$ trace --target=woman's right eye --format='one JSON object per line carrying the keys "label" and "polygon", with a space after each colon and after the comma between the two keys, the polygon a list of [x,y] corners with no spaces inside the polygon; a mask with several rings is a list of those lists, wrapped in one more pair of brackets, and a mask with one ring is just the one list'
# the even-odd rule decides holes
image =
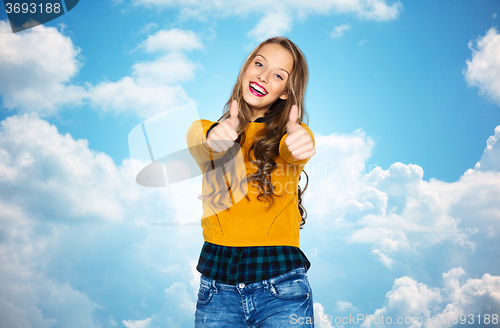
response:
{"label": "woman's right eye", "polygon": [[256,65],[260,67],[264,66],[259,62],[256,62]]}

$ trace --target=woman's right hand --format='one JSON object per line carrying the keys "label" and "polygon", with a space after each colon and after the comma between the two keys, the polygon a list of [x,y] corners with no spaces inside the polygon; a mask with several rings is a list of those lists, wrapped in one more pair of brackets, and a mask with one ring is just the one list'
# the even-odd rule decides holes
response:
{"label": "woman's right hand", "polygon": [[207,139],[207,143],[210,148],[215,152],[222,152],[228,149],[233,146],[234,142],[238,137],[237,130],[239,126],[239,121],[238,116],[239,110],[237,100],[233,100],[231,104],[228,118],[221,122],[212,129],[209,134]]}

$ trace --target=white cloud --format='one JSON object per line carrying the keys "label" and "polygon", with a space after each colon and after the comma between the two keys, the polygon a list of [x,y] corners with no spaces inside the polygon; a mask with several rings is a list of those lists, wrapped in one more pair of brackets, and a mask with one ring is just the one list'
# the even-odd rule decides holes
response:
{"label": "white cloud", "polygon": [[[372,243],[383,252],[391,252],[402,249],[409,249],[415,246],[429,246],[447,240],[455,242],[461,245],[472,247],[467,241],[467,235],[458,226],[457,220],[449,215],[448,210],[441,200],[441,195],[433,190],[423,179],[423,171],[421,167],[412,164],[406,165],[399,163],[394,163],[386,172],[380,168],[376,168],[363,177],[362,181],[367,187],[367,191],[374,187],[380,192],[377,196],[384,196],[374,203],[385,207],[378,210],[379,214],[366,213],[356,224],[361,227],[352,234],[351,241]],[[363,197],[363,191],[359,196]]]}
{"label": "white cloud", "polygon": [[77,73],[82,65],[82,59],[79,48],[74,46],[70,38],[62,34],[55,28],[41,25],[19,33],[11,33],[8,21],[0,21],[0,74],[0,93],[3,97],[3,107],[9,109],[22,108],[28,111],[37,111],[43,115],[51,115],[63,106],[76,106],[80,104],[85,94],[83,87],[67,84]]}
{"label": "white cloud", "polygon": [[[460,319],[465,319],[462,323],[471,320],[468,324],[478,324],[478,315],[481,316],[483,325],[485,316],[489,314],[491,324],[491,315],[500,313],[500,277],[485,273],[481,279],[468,279],[464,282],[465,271],[459,266],[443,274],[444,288],[431,288],[406,276],[395,280],[392,290],[386,294],[386,306],[376,310],[370,319],[365,320],[361,327],[392,327],[399,320],[406,321],[406,326],[411,328],[424,327],[432,328],[451,327],[455,326],[452,322],[460,323]],[[385,316],[385,322],[381,323],[381,316]],[[389,317],[392,323],[388,322]]]}
{"label": "white cloud", "polygon": [[475,166],[474,170],[489,171],[500,171],[500,126],[495,127],[495,134],[489,137],[487,141],[487,145],[481,158],[479,162]]}
{"label": "white cloud", "polygon": [[141,43],[139,47],[144,49],[147,53],[162,52],[166,53],[169,52],[180,52],[204,48],[198,36],[192,31],[174,28],[169,30],[161,30],[154,34],[149,36],[146,40]]}
{"label": "white cloud", "polygon": [[181,83],[194,79],[195,71],[202,66],[194,63],[182,52],[203,48],[199,39],[192,31],[176,29],[162,30],[148,38],[138,46],[146,51],[154,53],[159,52],[163,54],[152,61],[134,63],[132,67],[132,76],[127,76],[116,82],[105,81],[93,86],[88,84],[88,97],[92,106],[105,111],[125,112],[132,113],[144,118],[150,117],[163,111],[193,101],[181,85]]}
{"label": "white cloud", "polygon": [[373,0],[323,0],[311,2],[306,2],[294,0],[287,0],[275,1],[271,3],[261,0],[255,1],[250,7],[246,1],[205,1],[193,0],[189,1],[177,0],[132,0],[133,5],[140,5],[148,7],[163,7],[178,8],[183,17],[196,17],[202,19],[206,19],[208,13],[215,13],[220,16],[237,15],[245,15],[253,12],[262,13],[286,8],[292,11],[301,12],[323,14],[327,14],[331,12],[340,13],[353,13],[365,19],[384,20],[396,19],[403,7],[399,1]]}
{"label": "white cloud", "polygon": [[108,111],[112,111],[120,113],[132,113],[140,117],[147,118],[163,111],[167,108],[173,108],[182,104],[193,101],[187,94],[185,90],[179,85],[165,85],[143,84],[131,77],[123,77],[120,81],[114,82],[103,82],[95,86],[89,86],[89,95],[91,104],[99,110]]}
{"label": "white cloud", "polygon": [[161,57],[153,61],[135,63],[132,68],[134,77],[138,84],[145,85],[165,85],[188,81],[193,79],[195,74],[194,73],[199,66],[191,61],[183,54],[172,53]]}
{"label": "white cloud", "polygon": [[373,249],[372,252],[373,253],[379,256],[379,259],[386,267],[391,268],[391,267],[393,263],[393,259],[391,258],[386,254],[377,249]]}
{"label": "white cloud", "polygon": [[[475,320],[480,319],[476,316],[481,314],[482,322],[485,325],[485,315],[490,313],[490,321],[492,314],[498,314],[500,311],[500,277],[491,275],[486,273],[479,279],[469,279],[464,283],[460,282],[464,280],[465,272],[462,268],[455,268],[443,274],[445,289],[448,301],[444,309],[440,314],[440,317],[453,319],[458,317],[462,314],[475,314]],[[436,324],[432,327],[448,327],[452,325],[440,324]],[[471,318],[467,317],[468,322]]]}
{"label": "white cloud", "polygon": [[337,26],[336,26],[332,32],[330,34],[331,37],[334,38],[340,38],[343,36],[344,32],[350,29],[350,28],[349,24],[345,24]]}
{"label": "white cloud", "polygon": [[2,280],[2,297],[0,297],[0,315],[2,319],[2,325],[6,327],[52,327],[57,324],[66,327],[87,328],[98,327],[93,320],[92,314],[98,306],[82,293],[65,283],[54,281],[29,267],[36,262],[36,258],[25,258],[22,263],[13,261],[7,262],[5,256],[6,249],[1,249],[2,265],[0,272]]}
{"label": "white cloud", "polygon": [[191,273],[190,271],[191,276],[190,285],[194,293],[193,294],[193,299],[197,298],[198,291],[200,284],[200,280],[201,274],[196,268],[198,261],[193,260],[189,263],[191,268]]}
{"label": "white cloud", "polygon": [[331,324],[330,325],[329,315],[324,313],[324,308],[321,303],[314,302],[314,315],[317,320],[313,323],[315,323],[315,327],[320,328],[333,328]]}
{"label": "white cloud", "polygon": [[149,328],[150,326],[151,317],[146,319],[140,320],[123,320],[122,322],[126,328]]}
{"label": "white cloud", "polygon": [[151,30],[158,28],[158,24],[154,23],[150,22],[152,23],[145,23],[141,29],[140,28],[139,33],[146,33],[146,34],[150,33]]}
{"label": "white cloud", "polygon": [[[432,310],[441,302],[442,298],[438,288],[431,289],[422,283],[418,283],[414,280],[406,276],[395,280],[392,290],[387,293],[386,298],[387,305],[380,309],[377,309],[371,317],[366,318],[361,327],[384,327],[398,323],[396,318],[408,318],[419,317],[423,318],[432,316]],[[413,322],[409,318],[407,322],[400,322],[406,324],[406,327],[415,328],[420,327],[419,322]],[[383,325],[380,321],[382,317],[386,317]],[[390,316],[390,322],[386,322]]]}
{"label": "white cloud", "polygon": [[141,320],[122,320],[126,327],[131,328],[167,327],[172,328],[181,328],[193,325],[194,319],[194,315],[196,308],[196,303],[195,301],[187,290],[187,286],[185,283],[175,282],[165,290],[165,303],[161,311],[152,315],[151,317]]}
{"label": "white cloud", "polygon": [[135,63],[132,67],[132,76],[127,76],[116,82],[105,81],[93,86],[88,84],[88,97],[92,106],[105,111],[126,112],[133,113],[140,117],[146,118],[168,109],[193,101],[181,85],[181,83],[194,79],[195,71],[202,66],[193,62],[182,52],[203,48],[202,44],[194,32],[187,30],[172,29],[159,31],[155,34],[150,36],[137,47],[152,53],[163,53],[153,61]]}
{"label": "white cloud", "polygon": [[271,12],[265,15],[260,21],[247,35],[260,42],[270,37],[281,36],[290,31],[292,27],[292,20],[290,15],[284,12]]}
{"label": "white cloud", "polygon": [[403,10],[403,6],[399,1],[395,2],[391,5],[387,5],[387,1],[367,0],[365,1],[356,1],[357,8],[362,8],[357,10],[359,16],[365,19],[371,19],[379,21],[383,21],[387,20],[396,19],[399,15],[399,13]]}
{"label": "white cloud", "polygon": [[472,51],[472,60],[467,59],[467,68],[464,72],[466,81],[470,86],[474,86],[479,88],[481,94],[487,97],[500,106],[500,35],[496,29],[493,27],[488,30],[485,36],[478,38],[474,43],[469,41],[469,47]]}
{"label": "white cloud", "polygon": [[[136,184],[129,161],[124,161],[118,168],[107,155],[90,150],[86,140],[73,140],[69,134],[61,135],[54,126],[32,114],[7,117],[1,124],[0,135],[0,279],[0,316],[3,322],[15,327],[52,327],[56,324],[66,327],[102,327],[104,323],[123,322],[138,327],[148,322],[124,317],[124,313],[134,313],[155,322],[158,318],[172,317],[172,327],[184,327],[192,322],[194,293],[189,275],[203,242],[200,227],[167,227],[147,225],[152,222],[172,221],[171,214],[174,209],[168,195],[168,189],[143,188]],[[167,288],[166,298],[155,292],[156,288]],[[161,308],[156,307],[144,307],[144,303],[159,304]],[[121,305],[116,307],[116,299],[120,299]],[[110,317],[108,313],[113,313],[120,318]]]}
{"label": "white cloud", "polygon": [[195,18],[205,20],[216,17],[239,16],[246,17],[250,14],[257,14],[263,16],[262,20],[247,35],[257,40],[262,40],[267,36],[280,35],[290,30],[292,25],[292,21],[296,19],[304,19],[311,15],[348,14],[353,14],[363,19],[382,21],[396,19],[403,8],[402,4],[398,1],[374,0],[330,0],[310,1],[284,0],[271,2],[262,0],[253,1],[251,6],[245,1],[224,1],[216,0],[206,1],[192,0],[188,1],[178,0],[130,0],[134,5],[152,8],[178,8],[181,19]]}
{"label": "white cloud", "polygon": [[[22,208],[22,204],[17,204],[7,201],[3,194],[0,198],[0,265],[0,316],[4,327],[52,327],[57,324],[62,326],[81,327],[96,327],[92,314],[99,307],[89,297],[64,281],[57,281],[46,276],[44,272],[50,259],[50,250],[58,236],[52,229],[40,230],[43,223],[37,220],[36,210],[31,214]],[[26,200],[35,195],[25,194]],[[6,186],[1,182],[2,192]]]}
{"label": "white cloud", "polygon": [[[41,218],[44,212],[51,213],[50,217],[42,218],[48,220],[65,220],[69,223],[73,220],[91,219],[95,220],[118,221],[123,219],[122,207],[119,200],[120,192],[120,177],[110,157],[104,154],[95,153],[88,149],[88,142],[84,140],[73,140],[69,135],[63,136],[59,134],[56,128],[45,121],[38,119],[36,114],[25,114],[21,116],[12,116],[1,122],[0,137],[0,147],[2,155],[0,167],[4,170],[0,175],[3,187],[0,195],[11,204],[15,204]],[[57,202],[51,201],[57,198]]]}
{"label": "white cloud", "polygon": [[475,243],[481,242],[487,243],[492,247],[496,242],[494,238],[490,238],[492,229],[500,232],[500,205],[497,200],[500,199],[500,172],[494,171],[478,171],[470,172],[463,175],[458,181],[448,185],[435,181],[431,181],[430,185],[435,191],[440,193],[443,207],[449,209],[449,214],[459,219],[462,227],[476,234],[474,240]]}
{"label": "white cloud", "polygon": [[[195,71],[202,66],[191,61],[183,52],[203,48],[202,43],[194,32],[187,30],[174,29],[157,31],[137,47],[151,53],[162,53],[159,57],[151,61],[137,62],[132,66],[132,76],[126,76],[117,81],[104,81],[95,84],[86,82],[84,86],[71,85],[70,80],[76,75],[82,65],[80,51],[72,42],[70,38],[65,36],[55,28],[40,26],[21,33],[4,33],[0,41],[0,93],[3,97],[3,106],[9,109],[17,109],[21,111],[36,112],[41,116],[55,115],[63,107],[74,107],[88,103],[98,110],[131,113],[141,117],[149,117],[166,109],[175,107],[193,101],[180,84],[194,78]],[[11,28],[5,21],[0,21],[0,32]]]}
{"label": "white cloud", "polygon": [[401,254],[412,254],[417,256],[426,250],[441,244],[451,244],[472,253],[486,249],[500,249],[500,243],[494,238],[500,230],[500,172],[493,170],[500,166],[500,158],[497,154],[497,141],[500,128],[496,128],[494,136],[490,137],[480,167],[488,171],[469,170],[456,182],[448,183],[433,179],[425,182],[423,168],[414,164],[393,163],[387,171],[368,163],[373,147],[373,141],[360,131],[349,135],[316,136],[317,153],[310,161],[305,169],[310,178],[309,186],[304,196],[307,212],[315,219],[308,222],[314,234],[324,234],[329,238],[337,236],[347,242],[367,244],[371,246],[371,253],[385,266],[392,269],[400,266]]}
{"label": "white cloud", "polygon": [[359,189],[364,189],[363,185],[358,182],[362,175],[371,170],[370,164],[366,167],[366,163],[373,152],[374,142],[371,138],[366,136],[364,131],[358,129],[352,133],[343,135],[333,134],[326,136],[315,134],[317,152],[308,163],[305,169],[310,178],[310,183],[304,195],[304,200],[314,205],[308,205],[308,211],[320,220],[324,219],[329,221],[333,218],[338,219],[343,211],[344,207],[366,206],[366,203],[352,202]]}
{"label": "white cloud", "polygon": [[358,311],[358,309],[352,305],[352,303],[345,301],[337,301],[336,304],[335,311],[345,312],[348,311],[354,311],[352,312]]}
{"label": "white cloud", "polygon": [[[151,299],[152,290],[159,286],[166,291],[159,302],[165,305],[160,309],[144,311],[134,317],[106,318],[106,322],[125,322],[132,324],[164,322],[170,327],[183,327],[191,324],[197,285],[196,273],[193,269],[202,241],[200,228],[151,227],[146,223],[164,219],[172,208],[167,201],[168,192],[139,187],[134,183],[129,162],[116,167],[107,155],[89,150],[86,140],[74,140],[68,135],[60,135],[54,127],[33,115],[26,115],[9,117],[3,121],[0,136],[0,267],[1,286],[0,315],[16,324],[49,327],[57,320],[80,320],[90,327],[99,325],[95,309],[112,305],[102,295],[111,292],[125,300],[124,311],[142,302],[158,304],[158,299]],[[319,232],[336,232],[328,236],[330,240],[338,236],[343,242],[366,243],[374,256],[393,271],[410,253],[432,248],[439,244],[459,245],[475,257],[474,249],[486,243],[489,250],[499,249],[499,243],[495,237],[500,228],[500,172],[486,168],[495,168],[497,131],[490,140],[481,161],[481,170],[470,170],[455,182],[423,181],[424,171],[419,165],[395,163],[389,169],[371,168],[368,162],[375,143],[360,129],[348,135],[316,136],[317,153],[305,168],[311,179],[305,195],[306,207],[311,218],[306,227],[306,233],[312,232],[323,261],[331,261],[332,251]],[[498,277],[486,274],[481,278],[461,282],[460,269],[454,269],[445,276],[445,288],[433,288],[419,282],[414,278],[404,277],[397,281],[387,296],[387,303],[377,311],[387,315],[423,313],[442,314],[468,310],[478,312],[489,306],[498,313]],[[136,281],[129,295],[122,281]],[[349,302],[336,303],[336,311],[349,308]],[[71,299],[67,307],[57,311],[63,299]],[[16,287],[26,291],[18,299],[14,293]],[[91,280],[83,268],[95,270]],[[93,282],[94,277],[104,277],[104,282]],[[436,259],[454,254],[435,254]],[[419,266],[407,259],[409,268]],[[53,290],[58,291],[57,297],[49,293]],[[315,304],[318,313],[325,312]],[[52,312],[44,310],[49,305]]]}

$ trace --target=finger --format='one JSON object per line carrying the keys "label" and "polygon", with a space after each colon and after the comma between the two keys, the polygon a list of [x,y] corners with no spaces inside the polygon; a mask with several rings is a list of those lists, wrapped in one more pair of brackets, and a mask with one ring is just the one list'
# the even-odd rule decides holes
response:
{"label": "finger", "polygon": [[290,111],[289,118],[289,120],[287,124],[287,132],[289,135],[295,132],[296,128],[298,124],[297,122],[298,116],[298,107],[297,105],[293,105]]}
{"label": "finger", "polygon": [[312,150],[305,153],[303,153],[297,156],[293,156],[298,160],[302,160],[312,157],[314,154],[315,156],[316,150],[314,149]]}
{"label": "finger", "polygon": [[207,140],[208,147],[209,147],[211,151],[216,152],[220,152],[220,150],[217,146],[215,142],[215,140]]}
{"label": "finger", "polygon": [[231,103],[230,108],[230,115],[229,120],[231,124],[231,125],[234,129],[236,131],[239,126],[239,120],[238,118],[239,108],[237,100],[233,100]]}
{"label": "finger", "polygon": [[234,141],[228,140],[229,139],[224,139],[219,141],[221,144],[221,149],[222,147],[224,151],[228,150],[230,148],[234,145]]}
{"label": "finger", "polygon": [[223,140],[211,140],[211,145],[212,143],[213,147],[210,147],[216,152],[221,152],[226,151],[231,147],[235,144],[234,143],[233,141]]}
{"label": "finger", "polygon": [[302,147],[306,145],[310,145],[310,147],[313,147],[314,145],[311,138],[310,137],[307,133],[307,132],[303,133],[298,131],[289,137],[285,138],[285,143],[290,151],[293,151]]}
{"label": "finger", "polygon": [[299,158],[296,156],[300,156],[306,153],[308,153],[314,150],[314,146],[311,144],[307,144],[295,149],[297,150],[290,151],[295,158]]}
{"label": "finger", "polygon": [[301,145],[307,142],[308,142],[313,139],[310,139],[310,135],[308,133],[302,126],[298,125],[295,128],[295,129],[294,133],[290,134],[288,134],[286,140],[285,138],[285,143],[289,149],[296,143],[299,142],[300,146]]}
{"label": "finger", "polygon": [[231,123],[225,122],[227,121],[223,121],[215,127],[209,134],[208,138],[218,140],[228,140],[233,141],[237,139],[238,137],[238,133],[232,128]]}
{"label": "finger", "polygon": [[220,152],[224,151],[224,146],[221,142],[220,140],[212,140],[211,142],[212,146],[211,148],[216,152]]}
{"label": "finger", "polygon": [[238,134],[235,128],[234,130],[231,122],[229,125],[222,124],[221,131],[223,128],[223,130],[220,134],[220,140],[231,140],[233,141],[237,139],[238,138]]}
{"label": "finger", "polygon": [[219,139],[219,137],[217,135],[217,127],[221,126],[220,125],[220,124],[213,128],[208,135],[207,142],[208,146],[211,150],[216,152],[220,152],[221,150],[217,144],[217,142]]}
{"label": "finger", "polygon": [[[217,145],[220,149],[225,150],[226,150],[234,144],[234,142],[233,141],[237,139],[237,133],[225,124],[222,124],[225,122],[222,122],[222,123],[215,127],[211,132],[209,136],[209,138],[213,141],[217,141]],[[228,146],[226,147],[222,146],[224,145]]]}

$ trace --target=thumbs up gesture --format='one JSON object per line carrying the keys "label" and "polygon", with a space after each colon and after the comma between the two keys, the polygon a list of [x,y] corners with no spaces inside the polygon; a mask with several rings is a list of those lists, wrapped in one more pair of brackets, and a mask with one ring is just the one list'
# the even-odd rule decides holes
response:
{"label": "thumbs up gesture", "polygon": [[293,105],[290,112],[289,116],[289,120],[287,124],[287,136],[284,141],[288,149],[296,160],[302,160],[313,156],[316,152],[313,141],[309,133],[297,122],[298,116],[298,105]]}
{"label": "thumbs up gesture", "polygon": [[239,108],[237,100],[233,100],[230,106],[229,117],[220,123],[211,130],[208,136],[207,141],[208,146],[215,152],[222,152],[228,149],[233,146],[234,142],[238,137],[237,129],[238,129],[240,123],[238,118]]}

